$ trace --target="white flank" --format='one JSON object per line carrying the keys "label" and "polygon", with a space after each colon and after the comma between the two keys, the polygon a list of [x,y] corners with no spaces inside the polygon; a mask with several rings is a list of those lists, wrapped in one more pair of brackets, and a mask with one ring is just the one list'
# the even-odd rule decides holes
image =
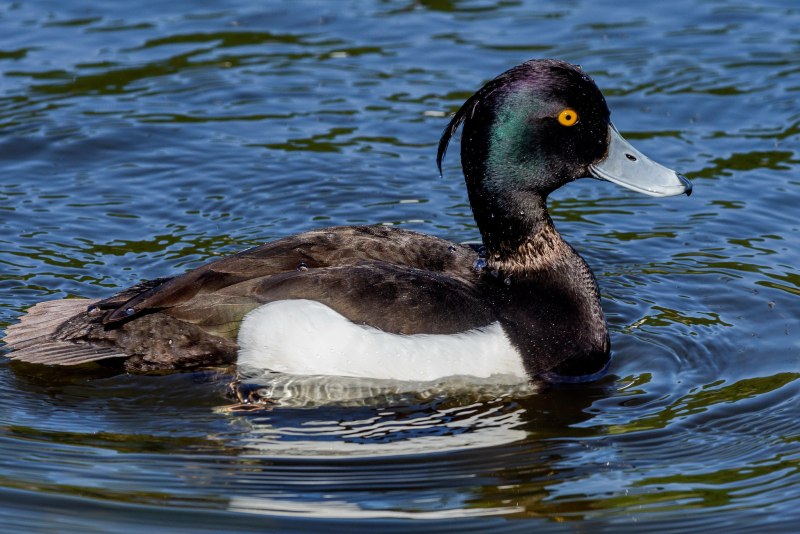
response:
{"label": "white flank", "polygon": [[238,365],[247,368],[263,369],[297,375],[327,375],[402,380],[427,381],[457,375],[486,378],[495,375],[513,375],[523,381],[527,379],[521,359],[498,323],[452,335],[428,334],[404,335],[387,333],[373,327],[355,324],[327,306],[313,300],[285,300],[266,304],[247,314],[243,320],[238,337],[239,348]]}

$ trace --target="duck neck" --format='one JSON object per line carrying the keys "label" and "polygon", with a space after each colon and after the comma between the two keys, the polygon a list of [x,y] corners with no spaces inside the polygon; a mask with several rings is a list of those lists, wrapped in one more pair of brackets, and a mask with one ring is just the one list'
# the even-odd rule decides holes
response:
{"label": "duck neck", "polygon": [[[465,174],[471,205],[486,248],[486,269],[502,281],[511,278],[513,287],[530,285],[534,291],[541,291],[544,286],[554,295],[567,295],[569,300],[581,303],[575,308],[585,311],[605,332],[605,323],[599,301],[599,290],[594,276],[585,260],[564,240],[555,227],[547,209],[546,200],[551,189],[544,176],[536,177],[537,173],[545,173],[544,166],[529,165],[525,170],[525,177],[512,166],[506,167],[503,175],[493,170],[492,158],[487,166],[467,165]],[[522,299],[527,298],[524,291],[517,291]],[[520,188],[521,183],[535,184]]]}
{"label": "duck neck", "polygon": [[487,265],[493,270],[508,274],[518,274],[524,271],[540,271],[553,269],[566,258],[577,256],[573,249],[566,243],[556,229],[546,207],[546,196],[537,192],[523,191],[514,191],[504,195],[497,192],[480,191],[470,187],[470,196],[476,221],[481,232],[486,251]]}
{"label": "duck neck", "polygon": [[545,210],[543,219],[535,224],[529,233],[522,239],[506,240],[494,246],[487,246],[486,262],[489,269],[505,276],[516,276],[531,273],[550,271],[556,271],[573,263],[584,263],[579,255],[569,246],[556,229]]}

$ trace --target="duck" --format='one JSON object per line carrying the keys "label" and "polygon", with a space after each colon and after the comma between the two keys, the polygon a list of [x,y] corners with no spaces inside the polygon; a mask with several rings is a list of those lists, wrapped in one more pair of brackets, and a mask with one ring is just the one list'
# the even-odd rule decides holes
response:
{"label": "duck", "polygon": [[482,241],[480,246],[450,242],[441,238],[391,226],[340,226],[313,230],[273,241],[215,260],[176,276],[148,280],[101,300],[65,299],[38,303],[5,331],[6,356],[15,361],[54,366],[105,365],[130,373],[160,373],[228,366],[279,373],[426,381],[452,376],[485,377],[500,376],[523,382],[536,380],[555,383],[596,381],[607,373],[611,358],[610,338],[597,282],[588,264],[556,229],[547,209],[548,194],[570,182],[587,177],[606,181],[658,198],[691,193],[692,185],[684,176],[651,160],[627,142],[610,120],[610,112],[601,90],[579,66],[555,59],[533,59],[507,70],[478,89],[452,117],[439,140],[436,162],[440,174],[449,142],[461,127],[460,157],[469,200]]}

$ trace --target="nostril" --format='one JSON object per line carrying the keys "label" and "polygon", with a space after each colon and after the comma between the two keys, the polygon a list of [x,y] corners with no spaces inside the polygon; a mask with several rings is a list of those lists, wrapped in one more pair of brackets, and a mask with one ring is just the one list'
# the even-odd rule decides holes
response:
{"label": "nostril", "polygon": [[633,162],[637,161],[637,159],[634,155],[627,153],[625,155],[627,159]]}

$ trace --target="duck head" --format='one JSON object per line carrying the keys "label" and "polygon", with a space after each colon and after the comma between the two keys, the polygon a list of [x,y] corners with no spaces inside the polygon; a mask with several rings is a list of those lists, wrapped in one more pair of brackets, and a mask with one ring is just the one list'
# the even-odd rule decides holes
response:
{"label": "duck head", "polygon": [[440,170],[449,141],[459,126],[463,124],[461,158],[472,207],[486,246],[495,251],[518,246],[521,239],[535,231],[537,225],[549,220],[546,209],[546,199],[550,192],[575,179],[589,177],[610,181],[627,188],[653,196],[671,196],[691,192],[691,185],[683,176],[649,159],[627,142],[610,121],[610,113],[604,97],[591,78],[578,67],[559,60],[532,60],[510,69],[485,85],[465,102],[449,123],[439,142],[437,161]]}

